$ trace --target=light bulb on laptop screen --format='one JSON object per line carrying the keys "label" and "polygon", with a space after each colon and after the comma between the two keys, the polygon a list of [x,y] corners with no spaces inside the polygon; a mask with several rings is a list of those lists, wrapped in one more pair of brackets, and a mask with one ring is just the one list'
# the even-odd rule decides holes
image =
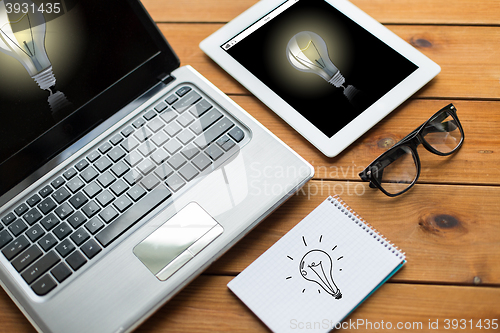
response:
{"label": "light bulb on laptop screen", "polygon": [[337,88],[341,87],[344,83],[345,79],[338,68],[333,64],[329,57],[327,46],[324,40],[316,33],[308,31],[302,31],[291,38],[287,46],[287,57],[291,65],[296,69],[300,71],[313,73],[318,75]]}
{"label": "light bulb on laptop screen", "polygon": [[325,252],[321,250],[312,250],[306,253],[300,262],[299,269],[302,277],[307,280],[318,284],[325,291],[336,299],[341,299],[342,295],[339,289],[334,282],[332,273],[333,265],[331,257]]}
{"label": "light bulb on laptop screen", "polygon": [[0,0],[0,51],[14,58],[22,64],[41,89],[48,90],[55,85],[56,81],[52,71],[52,66],[47,54],[45,47],[45,40],[46,26],[43,14],[37,10],[38,6],[33,4],[30,0],[22,0],[22,6],[16,7],[21,3]]}

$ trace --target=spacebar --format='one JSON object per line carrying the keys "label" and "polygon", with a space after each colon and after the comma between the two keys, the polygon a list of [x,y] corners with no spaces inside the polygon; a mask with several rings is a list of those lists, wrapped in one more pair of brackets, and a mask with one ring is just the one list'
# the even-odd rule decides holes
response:
{"label": "spacebar", "polygon": [[95,237],[105,248],[122,234],[130,228],[151,211],[173,194],[164,185],[160,185],[144,197],[116,220],[110,224],[101,232]]}

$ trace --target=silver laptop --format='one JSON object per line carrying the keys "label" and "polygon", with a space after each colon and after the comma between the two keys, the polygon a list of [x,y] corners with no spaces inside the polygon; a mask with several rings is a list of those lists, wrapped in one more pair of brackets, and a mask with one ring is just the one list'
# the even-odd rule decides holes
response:
{"label": "silver laptop", "polygon": [[313,168],[190,66],[178,67],[180,62],[138,0],[114,0],[56,1],[42,9],[28,1],[1,1],[0,6],[0,95],[1,115],[0,140],[0,284],[39,332],[126,332],[132,330],[219,257],[309,180],[313,174]]}

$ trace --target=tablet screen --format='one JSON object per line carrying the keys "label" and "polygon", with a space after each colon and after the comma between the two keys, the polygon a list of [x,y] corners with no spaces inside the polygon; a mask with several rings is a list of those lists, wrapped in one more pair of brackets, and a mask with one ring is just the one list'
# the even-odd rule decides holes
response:
{"label": "tablet screen", "polygon": [[240,33],[221,45],[222,49],[237,61],[328,137],[330,138],[419,68],[419,67],[390,47],[328,3],[322,0],[288,0]]}

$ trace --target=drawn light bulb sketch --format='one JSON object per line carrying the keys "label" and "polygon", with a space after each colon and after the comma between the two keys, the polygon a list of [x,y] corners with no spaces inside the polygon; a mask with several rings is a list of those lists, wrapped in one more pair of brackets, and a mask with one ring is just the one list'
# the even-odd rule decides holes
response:
{"label": "drawn light bulb sketch", "polygon": [[344,76],[330,58],[327,45],[323,38],[314,32],[308,31],[302,31],[293,36],[289,41],[286,50],[287,59],[295,69],[304,72],[313,73],[321,77],[329,83],[333,85],[337,88],[343,88],[343,93],[350,102],[360,91],[351,85],[344,87],[346,80]]}
{"label": "drawn light bulb sketch", "polygon": [[[22,11],[16,14],[12,12],[8,13],[6,6],[6,1],[0,0],[0,51],[14,58],[24,66],[28,73],[43,90],[48,90],[55,85],[56,81],[52,68],[52,65],[48,57],[45,47],[46,24],[43,13],[36,10],[29,10],[25,13]],[[23,0],[23,4],[26,3],[29,9],[34,4],[29,0]]]}
{"label": "drawn light bulb sketch", "polygon": [[341,299],[342,295],[340,290],[335,284],[332,273],[333,265],[331,257],[324,251],[315,249],[306,253],[300,262],[299,266],[299,270],[303,278],[307,280],[318,284],[325,291],[336,299]]}

